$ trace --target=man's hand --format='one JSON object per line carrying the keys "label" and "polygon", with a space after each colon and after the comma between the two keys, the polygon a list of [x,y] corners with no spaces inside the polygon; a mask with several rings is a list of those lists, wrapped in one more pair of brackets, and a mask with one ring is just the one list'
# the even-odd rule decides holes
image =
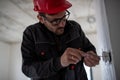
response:
{"label": "man's hand", "polygon": [[76,64],[80,61],[82,57],[80,53],[81,53],[79,49],[71,48],[67,48],[61,57],[61,65],[64,67],[66,67],[70,65],[71,64]]}
{"label": "man's hand", "polygon": [[101,57],[97,56],[98,55],[93,52],[94,51],[89,51],[86,53],[81,55],[85,56],[84,57],[84,61],[85,65],[90,66],[88,67],[92,67],[95,66],[99,64],[100,58]]}

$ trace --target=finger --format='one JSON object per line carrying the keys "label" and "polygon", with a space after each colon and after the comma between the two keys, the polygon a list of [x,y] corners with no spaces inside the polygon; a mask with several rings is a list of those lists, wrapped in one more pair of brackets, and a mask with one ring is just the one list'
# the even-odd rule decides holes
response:
{"label": "finger", "polygon": [[86,63],[87,62],[92,63],[90,64],[94,66],[100,63],[99,62],[99,61],[94,60],[94,59],[89,57],[85,57],[84,59]]}
{"label": "finger", "polygon": [[87,56],[85,52],[81,51],[80,50],[80,54],[82,57],[86,57]]}
{"label": "finger", "polygon": [[93,63],[89,61],[85,61],[85,65],[90,66],[88,67],[92,67],[96,65],[94,64]]}
{"label": "finger", "polygon": [[81,56],[85,57],[86,56],[85,52],[82,51],[81,48],[79,48],[77,49],[81,52],[79,52]]}
{"label": "finger", "polygon": [[82,49],[77,49],[78,54],[78,58],[79,56],[81,58],[86,56],[86,53],[82,51],[80,50]]}
{"label": "finger", "polygon": [[91,51],[86,52],[93,55],[98,55],[96,53],[92,51]]}
{"label": "finger", "polygon": [[94,66],[91,62],[86,59],[84,59],[85,65],[89,66],[90,67]]}
{"label": "finger", "polygon": [[79,54],[83,57],[87,56],[86,55],[86,53],[85,52],[80,49],[82,48],[78,48],[79,52]]}
{"label": "finger", "polygon": [[72,56],[71,59],[77,62],[79,62],[81,60],[75,56]]}
{"label": "finger", "polygon": [[95,62],[99,62],[100,58],[97,56],[89,55],[89,57],[86,57]]}
{"label": "finger", "polygon": [[78,59],[81,60],[81,58],[80,51],[77,49],[72,49],[70,53],[71,56],[73,56]]}
{"label": "finger", "polygon": [[98,64],[99,62],[99,60],[97,60],[92,56],[88,57],[86,57],[87,60],[94,64]]}
{"label": "finger", "polygon": [[70,64],[75,64],[79,62],[80,61],[76,58],[72,56],[68,58],[69,65]]}
{"label": "finger", "polygon": [[99,55],[98,57],[97,55],[97,53],[96,55],[93,51],[89,51],[88,53],[87,51],[87,57],[89,57],[94,60],[97,61],[101,60],[100,59]]}

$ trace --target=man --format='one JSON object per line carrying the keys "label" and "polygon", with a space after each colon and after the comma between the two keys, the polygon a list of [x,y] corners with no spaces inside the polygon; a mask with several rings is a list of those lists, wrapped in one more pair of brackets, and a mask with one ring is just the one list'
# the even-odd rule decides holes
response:
{"label": "man", "polygon": [[95,48],[86,37],[80,26],[77,22],[68,20],[70,13],[67,9],[71,7],[72,5],[68,1],[64,0],[34,0],[34,11],[36,11],[38,12],[38,16],[37,17],[39,20],[39,22],[35,24],[31,25],[25,29],[23,36],[23,39],[21,48],[23,61],[22,70],[25,75],[29,77],[33,80],[88,80],[87,77],[83,64],[84,62],[87,66],[91,67],[94,66],[98,64],[100,59],[97,55],[95,49]]}

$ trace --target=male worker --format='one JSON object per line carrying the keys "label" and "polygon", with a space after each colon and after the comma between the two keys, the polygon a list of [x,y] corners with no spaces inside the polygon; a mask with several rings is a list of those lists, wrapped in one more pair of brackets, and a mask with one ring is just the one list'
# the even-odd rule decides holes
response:
{"label": "male worker", "polygon": [[39,21],[39,22],[32,25],[31,25],[25,29],[23,36],[22,47],[21,45],[22,57],[23,61],[22,70],[25,75],[29,77],[33,80],[88,80],[87,77],[86,72],[84,68],[83,63],[90,67],[97,65],[99,62],[100,58],[97,56],[95,48],[90,42],[87,38],[82,30],[80,25],[76,22],[71,20],[68,20],[70,13],[67,9],[71,7],[72,6],[71,3],[65,0],[34,0],[34,11],[37,11],[38,13],[37,17]]}

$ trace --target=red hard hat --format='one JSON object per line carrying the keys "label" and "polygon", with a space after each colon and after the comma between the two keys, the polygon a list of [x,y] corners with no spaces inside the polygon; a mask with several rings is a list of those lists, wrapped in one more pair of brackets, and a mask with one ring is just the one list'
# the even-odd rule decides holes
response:
{"label": "red hard hat", "polygon": [[71,7],[72,5],[72,4],[65,0],[34,0],[34,11],[41,12],[41,13],[54,14],[65,10]]}

